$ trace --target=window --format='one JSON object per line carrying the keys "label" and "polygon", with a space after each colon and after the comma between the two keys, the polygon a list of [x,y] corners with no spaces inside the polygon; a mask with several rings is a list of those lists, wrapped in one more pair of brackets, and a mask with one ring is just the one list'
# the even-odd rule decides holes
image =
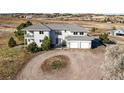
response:
{"label": "window", "polygon": [[44,32],[42,31],[40,31],[39,34],[44,34]]}
{"label": "window", "polygon": [[83,35],[85,33],[81,32],[80,31],[80,35]]}
{"label": "window", "polygon": [[30,39],[33,41],[34,43],[34,39]]}
{"label": "window", "polygon": [[28,32],[24,31],[25,34],[28,34],[26,33]]}
{"label": "window", "polygon": [[58,31],[58,32],[55,33],[58,35],[62,35],[62,33]]}
{"label": "window", "polygon": [[30,42],[30,39],[28,39],[28,42]]}
{"label": "window", "polygon": [[33,34],[35,33],[33,31],[29,31]]}
{"label": "window", "polygon": [[41,43],[42,41],[40,38],[39,42]]}
{"label": "window", "polygon": [[77,32],[72,33],[75,35],[76,35],[79,33]]}

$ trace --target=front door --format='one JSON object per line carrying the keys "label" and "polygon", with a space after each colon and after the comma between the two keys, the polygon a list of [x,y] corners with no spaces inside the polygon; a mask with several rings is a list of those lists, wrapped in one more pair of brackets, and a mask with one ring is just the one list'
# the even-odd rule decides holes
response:
{"label": "front door", "polygon": [[59,46],[61,46],[61,38],[56,38],[56,44]]}

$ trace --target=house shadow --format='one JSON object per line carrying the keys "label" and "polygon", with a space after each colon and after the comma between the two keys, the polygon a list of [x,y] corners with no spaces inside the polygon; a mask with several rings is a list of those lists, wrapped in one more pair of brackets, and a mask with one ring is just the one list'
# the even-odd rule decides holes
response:
{"label": "house shadow", "polygon": [[96,39],[92,40],[92,47],[93,49],[103,45],[99,39]]}

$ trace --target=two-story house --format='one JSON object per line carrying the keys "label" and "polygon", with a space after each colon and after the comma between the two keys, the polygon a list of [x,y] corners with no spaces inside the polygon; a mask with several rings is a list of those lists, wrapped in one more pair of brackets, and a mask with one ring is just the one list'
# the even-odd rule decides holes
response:
{"label": "two-story house", "polygon": [[27,27],[24,29],[26,33],[25,34],[25,42],[27,45],[33,42],[37,42],[35,43],[40,47],[45,36],[48,36],[51,40],[53,45],[56,47],[60,45],[61,45],[62,41],[65,40],[67,45],[67,48],[90,48],[92,47],[92,43],[93,37],[91,37],[87,36],[88,31],[87,30],[83,28],[78,25],[74,24],[38,24],[34,25]]}

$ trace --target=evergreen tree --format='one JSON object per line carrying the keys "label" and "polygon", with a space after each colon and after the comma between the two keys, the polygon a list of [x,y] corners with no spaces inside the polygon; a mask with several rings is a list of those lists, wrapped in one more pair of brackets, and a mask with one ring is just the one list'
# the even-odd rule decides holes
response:
{"label": "evergreen tree", "polygon": [[15,47],[16,46],[16,42],[13,37],[11,37],[8,42],[8,46],[11,47]]}
{"label": "evergreen tree", "polygon": [[15,32],[15,36],[19,39],[17,40],[24,41],[24,31],[22,29],[31,25],[33,24],[29,21],[25,22],[27,23],[21,23],[16,29],[18,30]]}
{"label": "evergreen tree", "polygon": [[47,36],[45,36],[43,41],[42,42],[41,46],[42,50],[49,50],[50,49],[51,41]]}
{"label": "evergreen tree", "polygon": [[29,44],[27,48],[28,51],[32,53],[38,52],[39,50],[39,49],[36,43],[34,42],[30,44]]}

